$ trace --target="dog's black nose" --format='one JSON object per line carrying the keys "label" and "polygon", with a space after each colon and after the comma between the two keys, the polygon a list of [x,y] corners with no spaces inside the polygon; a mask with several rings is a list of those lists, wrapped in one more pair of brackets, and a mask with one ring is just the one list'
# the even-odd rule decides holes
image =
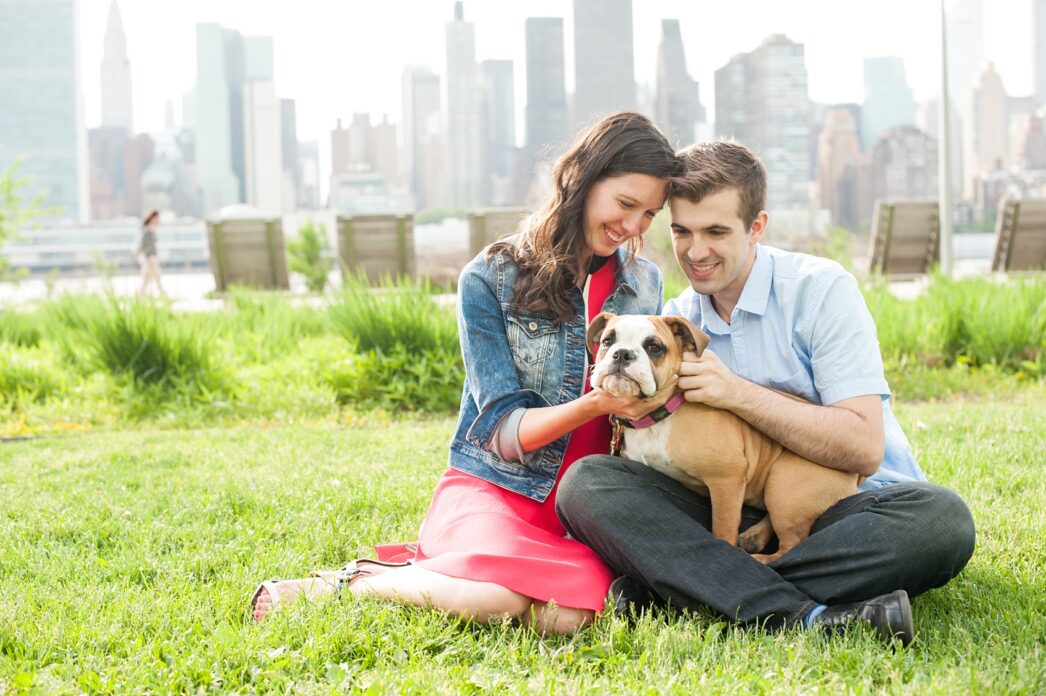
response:
{"label": "dog's black nose", "polygon": [[634,350],[626,348],[618,348],[612,352],[611,357],[614,362],[623,365],[628,364],[636,359],[636,355]]}

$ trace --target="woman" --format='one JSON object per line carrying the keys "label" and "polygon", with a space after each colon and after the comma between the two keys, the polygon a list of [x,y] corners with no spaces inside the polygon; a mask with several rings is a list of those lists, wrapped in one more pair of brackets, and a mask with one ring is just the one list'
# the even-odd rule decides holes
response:
{"label": "woman", "polygon": [[263,583],[251,603],[255,619],[263,619],[275,604],[300,596],[314,597],[338,590],[439,609],[482,622],[507,615],[546,633],[569,633],[585,625],[603,608],[612,574],[589,547],[567,538],[554,510],[556,483],[573,461],[588,454],[608,452],[610,434],[607,414],[640,418],[639,402],[588,387],[585,330],[587,322],[603,309],[621,313],[657,313],[661,307],[662,281],[656,266],[636,256],[644,232],[665,203],[667,178],[679,174],[679,165],[666,139],[643,115],[620,112],[598,122],[555,164],[553,196],[513,237],[491,245],[461,272],[457,313],[466,379],[457,428],[450,447],[449,468],[438,484],[409,563],[357,560],[340,571],[316,573],[310,579]]}
{"label": "woman", "polygon": [[155,282],[159,294],[165,298],[166,294],[162,286],[158,259],[156,229],[158,225],[160,216],[159,211],[153,210],[143,218],[141,233],[137,250],[137,256],[141,270],[141,285],[138,291],[138,297],[146,297],[149,284]]}

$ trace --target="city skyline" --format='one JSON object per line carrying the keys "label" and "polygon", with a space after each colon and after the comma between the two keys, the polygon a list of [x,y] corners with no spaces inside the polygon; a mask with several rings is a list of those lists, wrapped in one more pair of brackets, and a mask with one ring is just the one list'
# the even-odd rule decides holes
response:
{"label": "city skyline", "polygon": [[[401,78],[406,65],[423,65],[442,75],[445,53],[443,25],[453,17],[453,2],[391,2],[379,7],[350,7],[303,0],[292,9],[262,6],[234,0],[215,3],[187,0],[176,8],[133,0],[121,0],[120,7],[133,73],[134,110],[137,131],[162,131],[167,100],[173,101],[183,123],[182,97],[192,89],[196,74],[194,42],[197,23],[216,21],[248,35],[273,36],[275,50],[275,83],[279,94],[298,102],[298,129],[301,140],[324,139],[336,118],[363,111],[401,122]],[[819,103],[861,102],[863,59],[890,54],[902,57],[916,101],[924,101],[937,95],[937,3],[905,3],[898,0],[883,0],[877,8],[824,6],[813,2],[790,3],[787,10],[761,0],[715,8],[716,23],[703,21],[710,12],[676,0],[656,0],[633,7],[635,74],[638,83],[654,86],[662,19],[679,19],[690,73],[700,84],[710,120],[714,118],[714,72],[737,54],[754,50],[766,36],[778,32],[805,46],[811,99]],[[515,63],[516,142],[523,145],[526,98],[524,22],[527,17],[563,17],[564,24],[567,91],[574,92],[573,3],[569,0],[535,0],[518,9],[488,0],[471,0],[464,3],[465,19],[476,26],[476,60],[509,59]],[[1032,93],[1031,1],[984,7],[984,53],[995,65],[1010,95]],[[97,67],[101,63],[110,0],[80,0],[80,40],[87,125],[100,124],[100,90]],[[857,34],[839,29],[844,21],[863,27]],[[397,28],[386,32],[365,29],[384,26]],[[903,7],[907,22],[896,21]],[[401,25],[404,16],[412,17],[409,26]],[[815,10],[821,22],[809,21]]]}

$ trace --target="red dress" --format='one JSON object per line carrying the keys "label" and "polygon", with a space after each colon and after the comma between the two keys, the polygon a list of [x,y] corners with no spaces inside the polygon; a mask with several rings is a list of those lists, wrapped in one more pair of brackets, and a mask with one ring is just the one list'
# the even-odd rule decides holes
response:
{"label": "red dress", "polygon": [[[421,530],[414,561],[416,565],[450,576],[495,583],[542,602],[555,601],[559,606],[601,611],[614,574],[590,548],[575,540],[567,538],[555,512],[555,500],[559,480],[574,461],[589,454],[605,454],[609,451],[610,427],[607,417],[596,417],[571,432],[563,464],[551,493],[543,503],[509,491],[470,474],[449,468],[440,479]],[[587,295],[588,321],[592,320],[614,288],[616,258],[612,258],[590,276]],[[378,546],[378,556],[383,560],[404,560],[403,545]],[[591,388],[586,379],[585,392]]]}

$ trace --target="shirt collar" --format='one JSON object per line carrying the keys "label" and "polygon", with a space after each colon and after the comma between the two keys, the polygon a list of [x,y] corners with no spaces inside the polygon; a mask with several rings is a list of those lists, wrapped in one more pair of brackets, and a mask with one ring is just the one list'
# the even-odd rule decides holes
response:
{"label": "shirt collar", "polygon": [[[755,260],[735,309],[762,316],[766,312],[773,280],[773,259],[757,243]],[[701,311],[702,328],[716,334],[730,334],[730,325],[721,318],[715,310],[709,295],[698,294]]]}

